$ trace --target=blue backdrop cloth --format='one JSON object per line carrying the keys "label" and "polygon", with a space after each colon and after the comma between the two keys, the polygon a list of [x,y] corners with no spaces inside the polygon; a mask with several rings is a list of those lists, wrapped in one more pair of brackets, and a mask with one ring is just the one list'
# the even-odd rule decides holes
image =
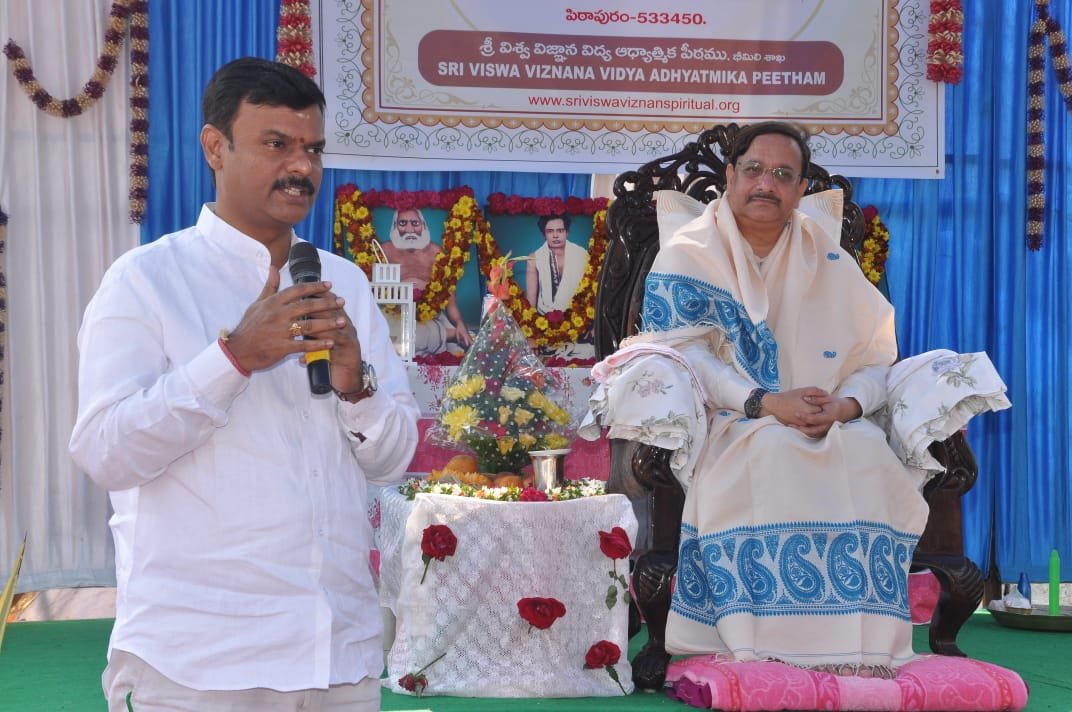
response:
{"label": "blue backdrop cloth", "polygon": [[[1002,579],[1015,582],[1023,571],[1034,581],[1046,581],[1049,550],[1059,548],[1064,580],[1072,579],[1072,493],[1068,354],[1072,345],[1072,297],[1066,276],[1072,263],[1068,241],[1070,188],[1067,179],[1069,120],[1049,58],[1046,64],[1046,229],[1043,249],[1032,253],[1025,248],[1026,180],[1027,37],[1034,17],[1032,3],[965,3],[964,79],[946,90],[946,176],[944,180],[855,179],[857,202],[876,205],[893,238],[888,270],[890,295],[897,309],[900,351],[906,355],[942,347],[964,352],[986,350],[1006,381],[1014,408],[973,421],[968,436],[979,461],[980,477],[964,504],[967,555],[986,569],[992,545]],[[156,0],[150,4],[150,174],[148,207],[142,229],[143,242],[194,223],[201,203],[212,199],[212,185],[198,145],[201,91],[213,71],[226,61],[246,54],[274,58],[279,3],[256,0]],[[482,204],[490,192],[561,197],[588,195],[589,175],[470,172],[465,173],[344,171],[327,170],[316,206],[297,231],[321,247],[330,248],[334,188],[350,181],[364,189],[435,190],[467,183]],[[1067,31],[1072,25],[1072,0],[1050,0],[1050,13]]]}

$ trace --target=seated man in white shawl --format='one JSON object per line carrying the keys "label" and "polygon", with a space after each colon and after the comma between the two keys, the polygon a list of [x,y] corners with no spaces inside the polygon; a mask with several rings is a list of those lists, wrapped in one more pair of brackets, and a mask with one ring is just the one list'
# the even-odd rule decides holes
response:
{"label": "seated man in white shawl", "polygon": [[725,194],[665,241],[646,280],[642,343],[672,347],[686,365],[706,412],[706,431],[680,475],[686,488],[677,579],[666,630],[666,650],[677,655],[729,651],[737,660],[774,660],[846,674],[887,677],[913,654],[907,583],[908,566],[929,512],[918,483],[889,447],[883,430],[867,418],[886,403],[886,372],[897,357],[893,308],[866,279],[852,257],[812,219],[796,209],[804,191],[810,154],[803,131],[784,123],[770,122],[742,128],[727,161]]}

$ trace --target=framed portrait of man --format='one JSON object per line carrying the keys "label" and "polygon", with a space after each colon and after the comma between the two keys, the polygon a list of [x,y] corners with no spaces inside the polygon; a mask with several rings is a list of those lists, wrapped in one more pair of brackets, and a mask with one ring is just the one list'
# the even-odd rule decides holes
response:
{"label": "framed portrait of man", "polygon": [[[339,189],[336,196],[336,252],[352,259],[371,275],[371,265],[379,261],[397,265],[400,281],[412,283],[416,317],[413,354],[419,359],[447,354],[460,357],[471,344],[480,320],[480,281],[468,230],[458,229],[454,215],[460,203],[472,202],[471,192],[461,190],[408,192],[370,190],[363,193],[350,184]],[[471,254],[467,263],[464,253]]]}

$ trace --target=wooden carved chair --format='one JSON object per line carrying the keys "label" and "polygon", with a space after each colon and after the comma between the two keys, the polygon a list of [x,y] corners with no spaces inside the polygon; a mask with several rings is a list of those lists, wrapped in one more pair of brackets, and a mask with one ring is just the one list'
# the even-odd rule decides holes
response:
{"label": "wooden carved chair", "polygon": [[[595,330],[597,356],[601,359],[613,354],[623,339],[639,330],[645,277],[660,246],[653,192],[672,189],[708,203],[722,194],[726,184],[724,159],[739,128],[733,124],[711,127],[678,153],[661,158],[619,176],[614,185],[614,200],[606,216],[609,244],[599,284]],[[633,681],[641,689],[661,689],[670,657],[664,649],[664,634],[670,603],[671,580],[676,570],[684,492],[670,471],[668,450],[615,439],[611,446],[610,489],[628,494],[632,499],[648,498],[650,548],[637,558],[632,575],[636,602],[646,621],[649,640],[633,661]],[[931,446],[931,452],[946,469],[930,481],[923,491],[931,512],[912,562],[912,571],[930,569],[940,582],[941,594],[929,627],[930,648],[937,654],[964,656],[955,643],[959,629],[978,606],[983,594],[983,578],[977,566],[964,555],[960,497],[972,487],[978,474],[974,456],[961,433]],[[841,243],[851,254],[859,256],[865,227],[861,208],[852,201],[852,185],[844,176],[833,175],[812,162],[808,175],[808,194],[839,187],[845,193]]]}

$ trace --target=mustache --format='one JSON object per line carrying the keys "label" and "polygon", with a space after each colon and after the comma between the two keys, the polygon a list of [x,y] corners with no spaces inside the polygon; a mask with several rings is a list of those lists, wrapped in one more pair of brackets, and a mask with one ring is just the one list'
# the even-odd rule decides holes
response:
{"label": "mustache", "polygon": [[781,199],[777,194],[762,192],[756,192],[749,196],[749,202],[759,199],[760,200],[766,200],[771,201],[779,205],[781,204]]}
{"label": "mustache", "polygon": [[272,190],[292,188],[297,188],[309,194],[315,193],[315,187],[310,179],[302,177],[290,177],[277,180],[271,186]]}

